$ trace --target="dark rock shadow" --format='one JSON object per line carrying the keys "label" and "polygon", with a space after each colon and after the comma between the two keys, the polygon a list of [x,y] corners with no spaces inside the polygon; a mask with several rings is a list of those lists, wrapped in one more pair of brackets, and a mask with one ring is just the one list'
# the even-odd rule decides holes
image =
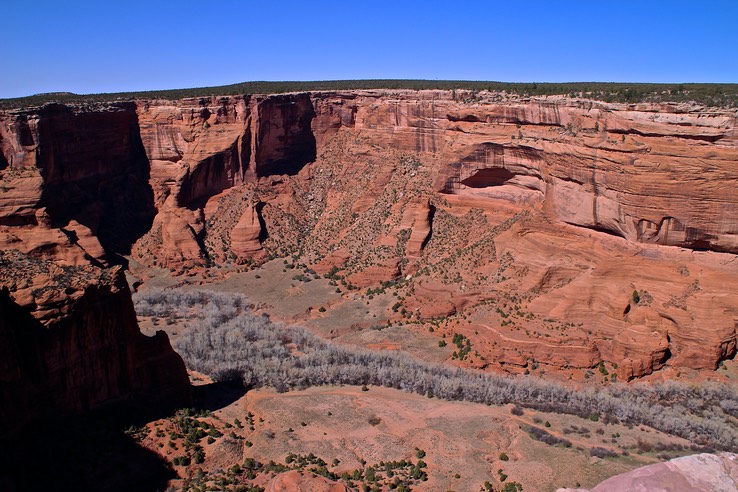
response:
{"label": "dark rock shadow", "polygon": [[295,94],[271,96],[261,103],[258,108],[261,123],[257,132],[256,163],[255,170],[257,177],[282,175],[296,175],[306,165],[315,161],[317,157],[317,143],[312,127],[312,121],[317,116],[309,94]]}
{"label": "dark rock shadow", "polygon": [[76,111],[72,108],[57,104],[48,105],[41,109],[38,127],[38,164],[45,182],[40,200],[51,220],[52,227],[65,227],[73,220],[89,228],[99,241],[112,263],[122,262],[122,255],[130,254],[132,244],[150,229],[156,212],[153,190],[149,184],[150,166],[141,137],[135,105],[131,103],[116,103],[103,110],[94,111]]}
{"label": "dark rock shadow", "polygon": [[13,441],[2,444],[3,457],[0,461],[0,489],[8,492],[49,491],[165,491],[169,480],[176,478],[176,474],[167,461],[138,444],[135,439],[124,432],[126,427],[122,414],[116,415],[97,413],[89,416],[48,422],[32,427]]}
{"label": "dark rock shadow", "polygon": [[240,380],[229,380],[193,387],[193,394],[195,408],[211,411],[219,410],[238,400],[246,394],[247,389]]}

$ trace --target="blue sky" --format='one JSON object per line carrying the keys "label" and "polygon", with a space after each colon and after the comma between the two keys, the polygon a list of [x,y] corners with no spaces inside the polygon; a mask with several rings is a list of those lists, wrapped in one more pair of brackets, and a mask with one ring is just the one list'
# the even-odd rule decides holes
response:
{"label": "blue sky", "polygon": [[210,86],[254,80],[308,80],[398,78],[453,79],[532,82],[591,81],[653,82],[738,82],[738,0],[650,1],[444,1],[278,1],[98,0],[94,2],[1,0],[0,5],[0,98],[55,91],[86,93]]}

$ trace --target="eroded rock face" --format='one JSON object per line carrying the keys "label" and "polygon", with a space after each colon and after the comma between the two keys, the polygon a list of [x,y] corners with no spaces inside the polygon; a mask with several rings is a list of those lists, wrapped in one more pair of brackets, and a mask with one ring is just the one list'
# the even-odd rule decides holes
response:
{"label": "eroded rock face", "polygon": [[[84,190],[97,161],[103,176],[147,162],[155,217],[131,247],[133,258],[146,265],[166,266],[176,272],[210,264],[230,266],[301,252],[302,260],[322,274],[335,267],[349,283],[363,288],[398,280],[414,292],[404,302],[405,314],[419,319],[440,318],[462,312],[472,321],[468,335],[481,355],[477,365],[519,372],[539,364],[563,370],[593,368],[604,360],[620,380],[644,376],[665,367],[711,370],[735,354],[738,305],[731,288],[738,283],[738,213],[738,128],[735,111],[680,104],[614,104],[562,97],[523,98],[504,94],[431,91],[352,91],[134,102],[101,108],[49,108],[2,114],[0,132],[4,161],[0,162],[0,240],[6,246],[75,263],[103,257],[103,250],[125,251],[126,243],[107,240],[96,217],[117,217],[104,200],[90,199],[83,214],[62,213],[46,190],[63,182]],[[84,121],[99,122],[95,135],[127,133],[128,146],[107,135],[107,151],[73,153],[63,145],[41,147],[45,134],[62,138],[65,134],[43,128],[67,128],[73,120],[78,135]],[[70,158],[51,159],[59,148],[60,155],[77,155],[87,171],[49,171],[72,166]],[[632,291],[646,293],[635,303]]]}
{"label": "eroded rock face", "polygon": [[0,437],[9,437],[29,423],[41,418],[60,417],[79,414],[110,404],[135,401],[139,405],[164,408],[186,404],[189,399],[189,382],[182,359],[171,348],[167,335],[163,331],[150,338],[140,333],[127,284],[120,268],[75,267],[61,266],[11,250],[0,253]]}
{"label": "eroded rock face", "polygon": [[[365,141],[365,152],[373,146],[440,157],[445,165],[437,172],[438,190],[453,193],[461,189],[485,189],[485,195],[521,204],[541,203],[548,215],[559,221],[606,232],[637,242],[682,246],[700,250],[738,252],[737,224],[732,212],[737,200],[733,164],[737,134],[735,113],[682,105],[622,105],[556,98],[533,100],[492,97],[459,103],[442,91],[357,92],[187,99],[179,101],[143,101],[90,108],[70,108],[58,105],[3,115],[3,155],[11,170],[28,170],[27,175],[4,174],[3,224],[13,225],[39,224],[35,211],[44,209],[52,225],[59,227],[74,219],[111,246],[123,249],[149,228],[153,211],[148,183],[149,174],[159,215],[174,214],[189,225],[193,236],[203,235],[202,218],[183,211],[201,208],[207,200],[234,186],[265,177],[297,174],[307,163],[313,163],[339,130],[347,129]],[[130,227],[121,227],[121,210],[126,210]]]}
{"label": "eroded rock face", "polygon": [[[257,182],[259,178],[296,174],[307,164],[316,160],[316,139],[311,126],[315,113],[311,97],[305,93],[296,95],[190,99],[171,102],[139,102],[138,109],[142,141],[152,165],[152,186],[159,211],[149,234],[134,247],[134,255],[144,260],[156,257],[166,266],[192,266],[210,261],[210,250],[216,246],[212,243],[206,244],[208,235],[218,240],[218,234],[209,233],[205,210],[213,208],[221,193],[236,186]],[[225,248],[242,258],[258,254],[266,232],[259,214],[264,204],[235,198],[222,234],[234,236]]]}
{"label": "eroded rock face", "polygon": [[[696,492],[730,491],[738,489],[738,455],[730,453],[721,453],[717,455],[703,454],[681,457],[666,462],[642,467],[632,471],[607,479],[590,490],[593,492],[619,492],[624,491],[641,492],[660,492],[673,491]],[[588,489],[558,489],[558,492],[588,492]]]}
{"label": "eroded rock face", "polygon": [[64,260],[72,264],[81,264],[93,260],[105,263],[118,253],[128,253],[134,241],[149,229],[155,213],[149,179],[149,164],[143,148],[134,103],[117,103],[105,105],[73,109],[62,105],[52,104],[36,110],[20,111],[3,116],[0,128],[2,151],[9,164],[0,177],[4,191],[0,197],[0,246]]}

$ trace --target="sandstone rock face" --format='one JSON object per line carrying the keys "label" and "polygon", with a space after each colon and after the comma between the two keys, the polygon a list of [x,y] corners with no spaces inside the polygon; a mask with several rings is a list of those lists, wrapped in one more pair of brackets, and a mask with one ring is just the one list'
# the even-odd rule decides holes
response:
{"label": "sandstone rock face", "polygon": [[294,95],[274,96],[255,101],[256,108],[253,113],[254,143],[254,170],[257,176],[264,176],[288,174],[296,174],[305,164],[316,161],[316,138],[310,123],[316,115],[311,97],[307,94]]}
{"label": "sandstone rock face", "polygon": [[[607,479],[590,490],[593,492],[619,492],[623,491],[642,492],[664,492],[669,491],[700,492],[732,491],[738,489],[738,455],[730,453],[721,453],[717,455],[703,454],[681,457],[662,463],[647,466]],[[589,492],[585,489],[558,489],[558,492]]]}
{"label": "sandstone rock face", "polygon": [[[82,221],[95,235],[100,224],[111,229],[123,205],[139,204],[142,223],[132,233],[145,229],[152,212],[146,181],[150,174],[158,209],[191,209],[228,188],[259,177],[291,174],[316,161],[317,154],[340,129],[351,129],[366,139],[367,145],[388,146],[407,152],[440,154],[445,164],[442,190],[485,189],[487,195],[522,203],[542,202],[547,212],[557,220],[622,236],[628,240],[738,253],[737,223],[731,216],[736,201],[734,164],[737,133],[735,112],[694,108],[683,105],[621,105],[557,98],[499,101],[492,97],[468,102],[455,102],[443,91],[355,92],[188,99],[177,101],[143,101],[73,109],[58,105],[3,114],[2,136],[3,156],[11,169],[40,170],[36,175],[3,175],[3,179],[14,186],[2,197],[3,223],[33,224],[36,210],[44,207],[53,224],[69,221],[70,209],[90,209]],[[138,193],[111,203],[107,188]],[[105,239],[124,249],[131,238]],[[111,178],[130,180],[98,185]],[[102,220],[100,207],[112,215]],[[175,197],[170,207],[164,205],[170,195]],[[99,190],[83,184],[92,180]]]}
{"label": "sandstone rock face", "polygon": [[0,426],[3,438],[15,433],[26,424],[38,419],[79,414],[106,405],[134,400],[143,405],[185,405],[189,397],[189,382],[182,359],[172,350],[164,331],[150,338],[140,334],[128,287],[120,267],[104,270],[94,267],[68,267],[37,259],[16,251],[0,251]]}
{"label": "sandstone rock face", "polygon": [[158,212],[150,230],[133,248],[134,257],[156,258],[164,265],[198,264],[204,261],[206,256],[204,244],[205,224],[201,208],[208,199],[226,189],[243,182],[249,165],[251,152],[250,113],[249,100],[221,98],[217,99],[192,99],[154,104],[147,102],[136,104],[142,143],[151,166],[151,183]]}
{"label": "sandstone rock face", "polygon": [[[256,182],[260,177],[285,174],[293,175],[316,158],[316,140],[310,125],[315,115],[311,98],[306,94],[282,96],[185,100],[170,102],[138,102],[138,110],[142,141],[151,164],[151,182],[159,211],[149,234],[138,243],[133,254],[142,259],[158,257],[162,264],[172,266],[203,264],[222,239],[215,233],[208,238],[208,225],[202,211],[210,200],[221,200],[223,191],[248,182]],[[261,250],[260,244],[266,232],[259,214],[264,204],[235,199],[236,203],[230,203],[223,234],[235,236],[225,240],[225,249],[241,257],[250,257]],[[217,213],[217,204],[211,204],[209,209]]]}
{"label": "sandstone rock face", "polygon": [[260,202],[251,207],[245,211],[238,221],[235,227],[231,230],[230,237],[231,250],[235,254],[242,257],[248,257],[258,253],[261,249],[261,243],[265,240],[268,235],[262,214],[264,203]]}
{"label": "sandstone rock face", "polygon": [[4,116],[0,128],[2,151],[9,165],[2,173],[3,192],[0,196],[0,246],[51,257],[64,258],[68,263],[79,264],[94,260],[105,262],[111,254],[129,252],[134,241],[149,229],[155,212],[149,182],[149,165],[142,145],[134,104],[120,103],[74,110],[61,105],[51,104],[37,110],[15,112]]}
{"label": "sandstone rock face", "polygon": [[[320,274],[336,268],[347,281],[362,288],[393,281],[413,292],[404,302],[406,317],[440,319],[460,313],[472,322],[467,333],[481,357],[480,366],[516,372],[538,364],[559,369],[589,369],[607,361],[610,378],[631,379],[664,368],[711,370],[735,353],[738,304],[732,291],[738,283],[738,182],[738,119],[735,111],[680,104],[615,104],[558,96],[527,98],[496,93],[385,90],[244,96],[122,103],[92,108],[49,107],[0,114],[0,185],[0,241],[6,246],[76,264],[129,250],[139,263],[167,267],[176,272],[205,264],[229,267],[270,257],[298,254]],[[117,211],[140,191],[151,200],[126,223]],[[86,144],[91,136],[106,143],[104,151]],[[107,191],[121,187],[139,189],[134,194]],[[68,202],[84,212],[73,213],[62,206]],[[134,186],[147,176],[147,190]]]}

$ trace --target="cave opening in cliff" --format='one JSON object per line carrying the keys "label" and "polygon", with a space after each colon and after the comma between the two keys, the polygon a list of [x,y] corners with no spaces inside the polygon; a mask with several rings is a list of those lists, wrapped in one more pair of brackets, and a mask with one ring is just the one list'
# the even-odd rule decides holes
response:
{"label": "cave opening in cliff", "polygon": [[484,188],[496,186],[501,186],[508,183],[515,175],[506,169],[500,167],[498,168],[487,168],[479,170],[471,176],[461,181],[461,184],[473,188]]}

